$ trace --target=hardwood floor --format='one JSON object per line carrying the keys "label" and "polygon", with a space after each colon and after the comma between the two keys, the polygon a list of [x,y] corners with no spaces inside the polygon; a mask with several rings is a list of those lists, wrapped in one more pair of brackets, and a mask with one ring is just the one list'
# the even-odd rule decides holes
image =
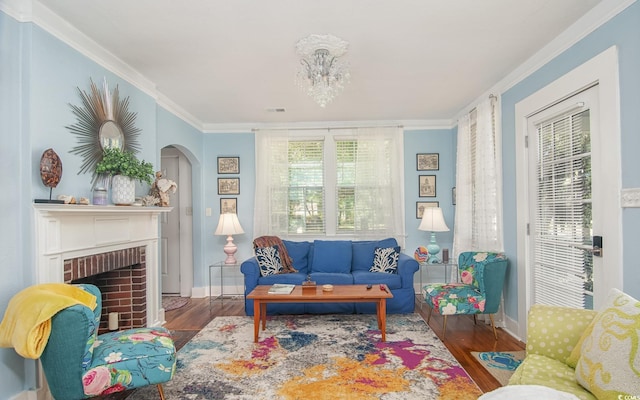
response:
{"label": "hardwood floor", "polygon": [[[524,350],[524,343],[517,340],[498,327],[498,340],[496,341],[490,326],[482,323],[475,325],[471,316],[453,316],[448,318],[446,336],[444,343],[448,349],[470,375],[483,392],[487,392],[500,387],[498,381],[489,374],[471,355],[471,351],[507,351]],[[190,303],[179,309],[166,312],[165,316],[166,322],[165,327],[172,331],[175,343],[178,350],[211,321],[217,316],[244,316],[244,304],[241,298],[219,300],[213,301],[210,308],[209,298],[190,299]],[[442,316],[433,314],[429,325],[442,341]],[[416,311],[427,321],[427,307],[420,299],[416,297]]]}

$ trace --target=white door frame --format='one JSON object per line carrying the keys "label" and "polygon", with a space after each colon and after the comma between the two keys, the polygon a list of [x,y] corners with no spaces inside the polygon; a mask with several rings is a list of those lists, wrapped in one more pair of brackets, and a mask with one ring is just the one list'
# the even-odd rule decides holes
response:
{"label": "white door frame", "polygon": [[[597,149],[603,153],[616,156],[602,160],[607,167],[607,178],[603,184],[603,192],[613,199],[602,218],[610,222],[603,230],[602,234],[604,243],[603,248],[607,255],[607,271],[604,282],[599,282],[601,291],[613,287],[622,288],[622,211],[620,201],[621,188],[619,94],[618,63],[617,47],[613,46],[521,101],[515,105],[516,185],[517,227],[517,248],[516,261],[518,281],[518,325],[516,330],[519,337],[526,338],[526,321],[530,303],[531,289],[527,278],[531,273],[529,239],[526,232],[529,221],[529,191],[527,186],[528,158],[525,142],[527,131],[528,117],[596,83],[599,87],[600,127],[601,136],[592,142],[592,149]],[[599,308],[603,293],[594,293],[594,309]]]}

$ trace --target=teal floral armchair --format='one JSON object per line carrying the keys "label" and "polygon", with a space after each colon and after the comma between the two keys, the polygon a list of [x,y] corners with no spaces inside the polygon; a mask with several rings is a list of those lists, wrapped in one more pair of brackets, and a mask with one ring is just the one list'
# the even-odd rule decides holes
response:
{"label": "teal floral armchair", "polygon": [[164,327],[137,328],[98,335],[98,329],[101,313],[101,293],[95,285],[80,285],[85,290],[95,295],[97,299],[97,305],[94,311],[83,305],[69,307],[57,313],[51,320],[51,335],[40,359],[53,399],[75,400],[113,393],[154,384],[158,386],[160,398],[164,400],[164,395],[161,383],[169,381],[172,377],[176,366],[176,353],[173,341],[168,331]]}
{"label": "teal floral armchair", "polygon": [[444,320],[443,331],[443,339],[446,334],[447,315],[470,314],[474,315],[474,322],[476,314],[488,314],[490,318],[494,335],[497,341],[497,336],[493,316],[498,311],[507,267],[507,259],[503,253],[487,252],[462,252],[458,258],[459,283],[440,283],[428,284],[423,287],[425,295],[425,301],[429,307],[427,323],[429,321],[433,310],[442,315]]}

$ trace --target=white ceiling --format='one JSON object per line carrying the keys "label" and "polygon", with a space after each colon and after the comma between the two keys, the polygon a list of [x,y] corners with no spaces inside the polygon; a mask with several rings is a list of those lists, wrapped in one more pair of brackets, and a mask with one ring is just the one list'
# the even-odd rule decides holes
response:
{"label": "white ceiling", "polygon": [[[177,110],[193,124],[206,131],[221,126],[253,126],[292,123],[334,123],[342,121],[362,121],[399,122],[449,120],[511,73],[600,2],[596,0],[302,0],[108,0],[33,1],[34,11],[41,10],[42,15],[53,12],[89,38],[83,46],[93,41],[102,52],[117,59],[152,85],[160,101]],[[331,34],[349,42],[349,49],[343,59],[351,65],[351,82],[333,102],[323,109],[293,83],[299,61],[295,49],[296,42],[310,34]],[[268,108],[286,108],[284,113],[267,112]],[[49,22],[34,20],[46,26]]]}

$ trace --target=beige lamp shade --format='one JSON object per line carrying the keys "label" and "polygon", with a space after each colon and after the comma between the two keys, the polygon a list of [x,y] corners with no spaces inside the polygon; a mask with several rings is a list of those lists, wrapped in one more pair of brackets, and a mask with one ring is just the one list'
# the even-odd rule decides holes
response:
{"label": "beige lamp shade", "polygon": [[431,264],[436,263],[440,263],[440,260],[437,255],[440,251],[440,246],[437,244],[435,232],[443,232],[450,231],[444,219],[442,209],[437,207],[430,207],[424,209],[424,210],[421,222],[418,228],[419,230],[431,232],[430,237],[430,241],[427,247],[428,254],[429,254],[427,262]]}
{"label": "beige lamp shade", "polygon": [[218,226],[214,234],[217,235],[227,235],[227,242],[224,247],[224,251],[227,256],[225,260],[225,264],[237,264],[237,260],[234,256],[237,250],[237,246],[233,243],[233,239],[232,235],[239,234],[243,234],[244,232],[235,213],[225,213],[220,215]]}
{"label": "beige lamp shade", "polygon": [[442,209],[438,207],[428,207],[424,209],[424,210],[421,222],[418,228],[419,230],[433,232],[445,232],[450,230],[446,224],[443,214]]}
{"label": "beige lamp shade", "polygon": [[243,234],[244,231],[240,224],[236,213],[225,213],[220,215],[219,223],[215,232],[215,235],[228,235]]}

